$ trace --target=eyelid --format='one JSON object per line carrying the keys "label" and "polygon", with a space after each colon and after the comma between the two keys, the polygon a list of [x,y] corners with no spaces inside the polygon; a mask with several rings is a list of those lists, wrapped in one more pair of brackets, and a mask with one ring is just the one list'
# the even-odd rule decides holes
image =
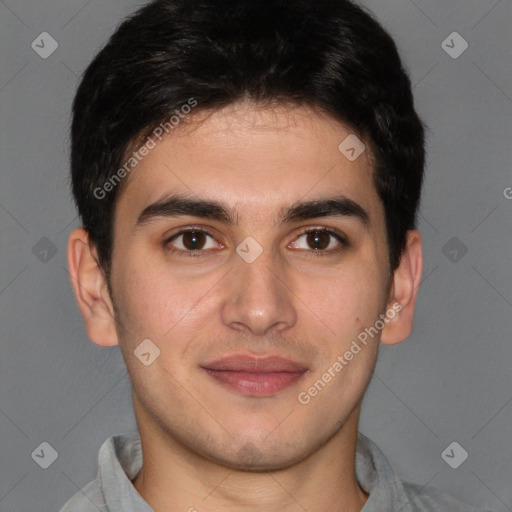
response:
{"label": "eyelid", "polygon": [[210,237],[215,238],[215,236],[210,232],[206,228],[197,226],[186,226],[188,227],[181,228],[176,232],[169,236],[165,236],[164,243],[174,239],[175,238],[181,235],[185,234],[189,232],[200,232],[205,234]]}
{"label": "eyelid", "polygon": [[349,243],[347,237],[341,232],[333,228],[325,226],[310,226],[303,228],[300,232],[298,236],[312,232],[324,232],[332,235],[335,237],[337,237],[345,243]]}

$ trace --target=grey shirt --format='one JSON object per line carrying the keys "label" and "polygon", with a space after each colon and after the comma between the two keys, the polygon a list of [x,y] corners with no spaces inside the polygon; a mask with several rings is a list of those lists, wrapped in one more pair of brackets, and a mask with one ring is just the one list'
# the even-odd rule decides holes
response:
{"label": "grey shirt", "polygon": [[[113,436],[106,440],[99,450],[97,478],[88,484],[65,504],[60,512],[155,512],[138,493],[132,483],[142,466],[142,452],[139,433],[133,432]],[[479,510],[464,504],[445,493],[433,488],[418,485],[404,481],[396,476],[386,458],[376,444],[362,434],[358,433],[355,464],[356,476],[360,486],[370,495],[361,512],[473,512]]]}

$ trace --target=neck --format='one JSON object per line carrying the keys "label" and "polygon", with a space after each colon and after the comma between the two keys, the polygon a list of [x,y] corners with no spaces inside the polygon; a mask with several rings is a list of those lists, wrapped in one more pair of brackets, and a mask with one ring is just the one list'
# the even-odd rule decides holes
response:
{"label": "neck", "polygon": [[145,501],[157,512],[224,512],[244,509],[248,512],[294,512],[308,510],[326,510],[340,512],[360,512],[369,496],[358,484],[355,473],[355,453],[360,406],[351,413],[343,426],[320,448],[304,459],[286,468],[275,471],[252,472],[235,469],[213,462],[192,451],[154,425],[146,418],[141,418],[143,411],[138,411],[137,418],[143,453],[143,467],[132,484]]}

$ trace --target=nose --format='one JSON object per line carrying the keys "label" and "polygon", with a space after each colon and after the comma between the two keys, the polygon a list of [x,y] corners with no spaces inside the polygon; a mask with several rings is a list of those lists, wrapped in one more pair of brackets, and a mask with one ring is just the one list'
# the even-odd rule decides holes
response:
{"label": "nose", "polygon": [[295,297],[285,270],[285,266],[278,256],[269,250],[265,250],[258,258],[250,263],[246,262],[240,256],[235,256],[234,268],[225,279],[229,280],[226,287],[226,297],[223,303],[221,313],[223,323],[227,326],[238,331],[244,330],[254,335],[269,335],[273,331],[280,331],[292,326],[297,322],[297,312],[294,302]]}

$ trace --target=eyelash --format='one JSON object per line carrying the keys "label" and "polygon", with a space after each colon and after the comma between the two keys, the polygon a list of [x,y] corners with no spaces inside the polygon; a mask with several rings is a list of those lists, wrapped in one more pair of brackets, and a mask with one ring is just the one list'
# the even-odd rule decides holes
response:
{"label": "eyelash", "polygon": [[[339,248],[326,250],[318,250],[312,249],[307,252],[312,253],[313,257],[330,256],[328,255],[336,254],[345,248],[349,246],[347,239],[342,235],[328,228],[304,228],[298,235],[294,240],[294,241],[306,234],[313,233],[318,233],[327,234],[336,239],[340,244]],[[172,253],[193,257],[203,256],[208,250],[201,249],[197,250],[189,250],[185,251],[180,249],[175,249],[170,247],[170,242],[171,242],[180,236],[192,232],[197,232],[202,233],[214,239],[216,238],[209,232],[203,228],[195,228],[191,227],[182,230],[176,233],[164,241],[163,245],[166,250]]]}

